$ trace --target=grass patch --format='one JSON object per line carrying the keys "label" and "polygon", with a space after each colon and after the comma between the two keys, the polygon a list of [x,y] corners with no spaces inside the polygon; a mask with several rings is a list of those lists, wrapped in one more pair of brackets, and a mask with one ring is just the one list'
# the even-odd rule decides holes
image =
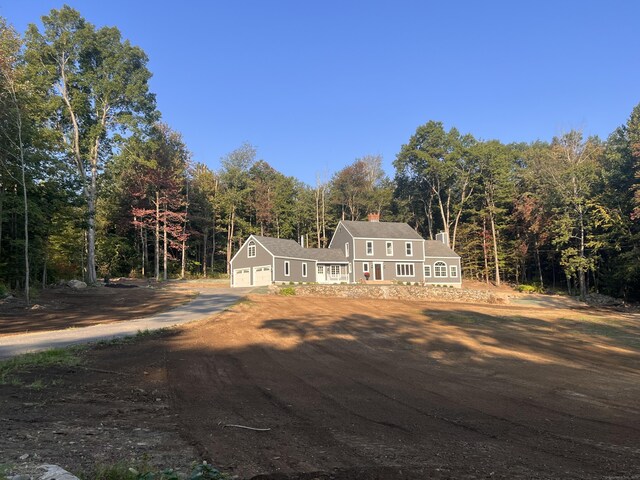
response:
{"label": "grass patch", "polygon": [[80,480],[227,480],[231,478],[228,474],[223,473],[210,464],[204,462],[198,464],[196,463],[191,466],[190,473],[185,475],[174,469],[169,469],[159,470],[151,468],[145,464],[133,467],[120,463],[108,466],[101,466],[90,472],[79,475]]}
{"label": "grass patch", "polygon": [[95,345],[102,347],[109,346],[124,345],[133,344],[148,339],[161,337],[171,331],[171,329],[167,327],[163,328],[151,330],[147,329],[138,331],[135,335],[131,335],[105,340],[98,341]]}
{"label": "grass patch", "polygon": [[283,296],[294,296],[296,295],[296,291],[295,287],[283,287],[279,289],[279,294]]}
{"label": "grass patch", "polygon": [[[48,350],[40,352],[24,354],[4,361],[0,361],[0,385],[12,384],[13,385],[22,385],[22,383],[17,375],[29,372],[34,369],[54,367],[71,367],[80,365],[83,362],[82,353],[86,348],[75,346],[72,347]],[[44,384],[40,381],[35,380],[30,386],[30,388],[39,389],[44,388]]]}

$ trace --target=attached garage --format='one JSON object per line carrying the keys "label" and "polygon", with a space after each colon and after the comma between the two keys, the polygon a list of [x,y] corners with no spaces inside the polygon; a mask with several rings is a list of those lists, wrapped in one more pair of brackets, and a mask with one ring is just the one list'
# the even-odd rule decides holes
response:
{"label": "attached garage", "polygon": [[272,282],[271,266],[266,266],[254,267],[253,272],[253,286],[259,286],[270,285]]}
{"label": "attached garage", "polygon": [[251,286],[251,272],[249,268],[243,268],[241,269],[237,269],[233,270],[233,287],[247,287]]}

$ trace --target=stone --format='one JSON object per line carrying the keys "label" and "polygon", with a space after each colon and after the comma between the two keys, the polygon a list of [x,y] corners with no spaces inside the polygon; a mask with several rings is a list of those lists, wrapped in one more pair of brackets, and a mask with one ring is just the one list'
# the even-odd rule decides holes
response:
{"label": "stone", "polygon": [[67,286],[71,288],[76,290],[83,289],[87,287],[86,283],[82,281],[73,279],[67,282]]}
{"label": "stone", "polygon": [[38,476],[38,480],[79,480],[78,478],[60,467],[56,465],[45,464],[37,468],[47,471],[39,477]]}

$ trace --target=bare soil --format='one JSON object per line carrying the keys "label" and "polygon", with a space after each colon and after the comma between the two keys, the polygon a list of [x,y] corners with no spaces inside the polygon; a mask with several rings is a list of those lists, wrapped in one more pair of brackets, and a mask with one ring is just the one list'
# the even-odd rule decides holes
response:
{"label": "bare soil", "polygon": [[23,384],[39,380],[44,389],[15,385],[0,386],[0,458],[12,462],[25,453],[75,472],[91,470],[98,463],[147,461],[162,466],[188,465],[191,460],[206,459],[239,478],[272,479],[421,479],[425,478],[582,479],[640,479],[640,317],[636,314],[551,308],[355,299],[277,297],[255,295],[219,316],[134,343],[87,350],[85,366],[24,373]]}
{"label": "bare soil", "polygon": [[191,300],[196,294],[197,285],[180,282],[171,282],[158,284],[144,280],[124,279],[111,282],[110,287],[100,286],[77,290],[64,286],[43,289],[29,307],[19,298],[0,300],[0,335],[3,335],[81,327],[104,323],[123,321],[152,315],[168,310]]}

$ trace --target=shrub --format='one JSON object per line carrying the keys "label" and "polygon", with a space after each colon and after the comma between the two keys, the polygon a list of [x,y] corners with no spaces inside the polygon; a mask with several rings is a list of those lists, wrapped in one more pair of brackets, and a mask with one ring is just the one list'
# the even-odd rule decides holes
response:
{"label": "shrub", "polygon": [[534,285],[521,284],[523,285],[518,285],[517,289],[519,292],[526,293],[543,293],[543,289],[538,285],[532,284]]}
{"label": "shrub", "polygon": [[284,287],[280,289],[279,294],[285,296],[292,296],[296,295],[296,291],[294,287]]}
{"label": "shrub", "polygon": [[2,298],[9,295],[9,289],[2,283],[0,283],[0,298]]}

